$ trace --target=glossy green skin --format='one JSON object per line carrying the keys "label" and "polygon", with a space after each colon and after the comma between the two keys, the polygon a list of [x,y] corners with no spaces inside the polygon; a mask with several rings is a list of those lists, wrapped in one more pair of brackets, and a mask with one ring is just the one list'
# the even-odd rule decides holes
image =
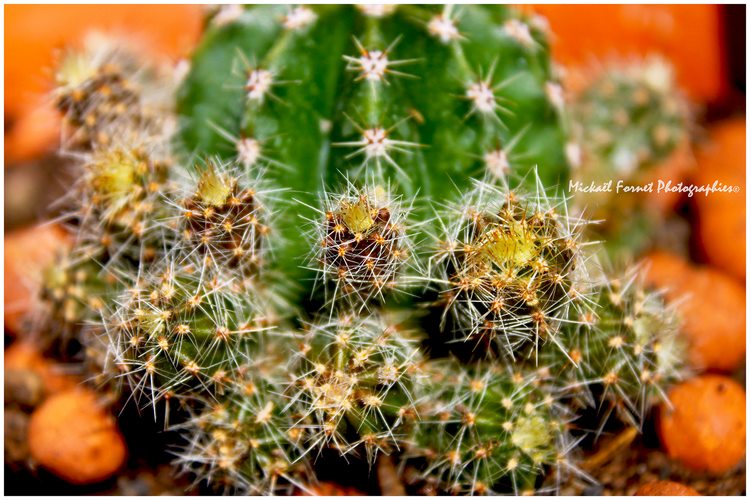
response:
{"label": "glossy green skin", "polygon": [[[374,172],[374,164],[361,169],[362,157],[345,159],[356,148],[336,147],[334,143],[358,140],[361,136],[352,121],[364,128],[380,125],[388,128],[401,121],[391,132],[391,138],[420,144],[407,154],[395,152],[394,157],[406,176],[387,166],[382,173],[398,193],[417,197],[415,219],[428,219],[433,213],[431,208],[455,197],[470,184],[470,178],[484,176],[483,154],[506,144],[528,126],[513,152],[513,170],[523,177],[536,164],[546,186],[565,185],[567,177],[563,132],[557,114],[545,95],[544,84],[551,79],[547,44],[542,33],[531,27],[536,45],[527,49],[502,31],[504,21],[519,14],[501,6],[461,6],[453,15],[463,39],[445,44],[428,33],[427,24],[443,7],[402,5],[392,14],[380,18],[368,17],[351,5],[312,6],[318,20],[302,30],[285,30],[281,21],[289,6],[251,6],[235,22],[219,27],[210,27],[194,55],[192,69],[179,95],[179,110],[185,121],[180,140],[187,154],[234,157],[234,145],[209,124],[214,123],[237,137],[244,135],[262,140],[264,155],[290,169],[270,167],[269,174],[280,186],[292,190],[288,197],[304,202],[291,204],[281,219],[281,234],[286,242],[276,254],[279,264],[292,278],[309,277],[298,265],[310,246],[301,236],[302,216],[316,217],[303,203],[317,206],[315,195],[323,189],[338,189],[348,176],[359,184]],[[393,68],[417,78],[387,75],[387,85],[357,80],[358,72],[347,70],[345,56],[359,56],[355,38],[368,50],[384,50],[400,36],[399,42],[388,55],[390,61],[412,59],[416,61]],[[465,97],[467,84],[487,74],[494,62],[493,85],[508,80],[494,95],[511,112],[500,114],[502,122],[471,113],[471,104]],[[277,80],[288,82],[271,88],[274,97],[250,106],[243,87],[247,77],[242,68],[240,53],[254,66],[275,71]],[[321,120],[331,124],[321,130]]]}

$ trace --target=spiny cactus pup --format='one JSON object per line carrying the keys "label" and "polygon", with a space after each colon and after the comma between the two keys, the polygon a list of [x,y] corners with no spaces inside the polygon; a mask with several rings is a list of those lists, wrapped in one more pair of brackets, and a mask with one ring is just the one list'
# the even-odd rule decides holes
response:
{"label": "spiny cactus pup", "polygon": [[479,354],[486,357],[498,352],[514,359],[535,359],[540,346],[547,343],[553,344],[563,352],[567,352],[562,326],[568,322],[571,314],[585,302],[588,283],[583,249],[588,243],[582,241],[582,230],[587,221],[568,215],[566,200],[549,196],[537,178],[536,193],[510,189],[506,186],[477,181],[465,197],[438,218],[443,233],[437,236],[439,248],[432,261],[435,278],[441,287],[440,301],[446,309],[444,322],[451,321],[457,340],[474,342],[480,346]]}

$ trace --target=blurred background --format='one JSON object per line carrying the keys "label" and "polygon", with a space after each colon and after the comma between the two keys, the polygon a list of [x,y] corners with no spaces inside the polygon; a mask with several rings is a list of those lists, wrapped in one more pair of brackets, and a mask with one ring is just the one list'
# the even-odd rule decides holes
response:
{"label": "blurred background", "polygon": [[[716,335],[707,351],[735,350],[741,355],[733,362],[706,363],[706,370],[727,374],[744,385],[745,318],[745,171],[746,33],[744,5],[606,5],[601,6],[523,5],[519,8],[546,17],[552,36],[553,57],[569,70],[582,70],[611,61],[660,55],[672,63],[679,86],[691,101],[697,117],[690,157],[696,164],[684,178],[697,184],[717,180],[742,187],[741,195],[681,198],[669,210],[682,244],[652,250],[647,258],[660,263],[652,281],[661,286],[676,286],[680,274],[679,287],[704,294],[700,306],[685,312],[694,319],[689,336]],[[50,261],[65,238],[53,226],[33,227],[49,216],[49,206],[67,189],[66,161],[56,155],[60,136],[60,119],[49,95],[54,83],[54,66],[62,48],[79,45],[89,31],[97,31],[134,38],[156,54],[175,61],[188,58],[201,33],[207,8],[197,5],[5,5],[5,167],[5,284],[5,366],[40,372],[48,394],[77,382],[75,376],[50,369],[50,361],[16,339],[23,336],[20,319],[31,303],[29,288],[34,272]],[[5,424],[6,492],[180,494],[187,485],[177,484],[161,458],[143,458],[160,446],[157,438],[146,444],[132,437],[144,428],[128,428],[126,418],[120,428],[129,449],[129,466],[118,476],[91,486],[76,486],[47,474],[41,482],[24,473],[10,479],[29,458],[25,431],[35,404],[8,404],[7,380]],[[741,473],[705,481],[724,482],[724,487],[707,485],[698,491],[731,494],[744,493],[744,467]],[[644,443],[650,454],[640,461],[655,460],[668,477],[682,478],[683,471],[661,455],[646,433]],[[723,293],[712,292],[700,284],[721,282]],[[725,317],[722,321],[706,325],[706,318]]]}

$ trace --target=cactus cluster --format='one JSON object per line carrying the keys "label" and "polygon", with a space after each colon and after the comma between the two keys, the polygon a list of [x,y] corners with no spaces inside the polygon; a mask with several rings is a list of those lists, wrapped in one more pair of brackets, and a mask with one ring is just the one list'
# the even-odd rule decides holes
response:
{"label": "cactus cluster", "polygon": [[154,413],[172,409],[170,426],[180,437],[176,462],[197,479],[226,492],[261,494],[307,490],[321,461],[331,454],[373,465],[383,453],[398,458],[407,483],[422,492],[477,494],[545,491],[576,470],[574,420],[583,412],[608,404],[626,421],[638,421],[679,371],[680,357],[672,336],[678,326],[656,294],[639,287],[634,274],[619,282],[605,277],[584,234],[587,221],[568,212],[569,199],[554,189],[568,178],[560,87],[553,79],[543,21],[500,6],[289,6],[224,7],[212,14],[185,81],[173,95],[181,119],[177,128],[173,103],[153,99],[153,87],[168,88],[176,79],[161,67],[122,50],[71,55],[62,63],[57,102],[72,130],[65,151],[78,159],[80,176],[68,200],[68,224],[77,241],[63,265],[49,274],[43,296],[54,319],[75,332],[105,381],[117,381],[123,397]]}

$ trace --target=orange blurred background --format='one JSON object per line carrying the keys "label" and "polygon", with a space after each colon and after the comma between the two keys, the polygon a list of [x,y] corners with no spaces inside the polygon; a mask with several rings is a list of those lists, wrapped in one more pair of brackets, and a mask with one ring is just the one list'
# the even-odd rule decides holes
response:
{"label": "orange blurred background", "polygon": [[546,16],[554,35],[553,46],[555,58],[564,65],[577,65],[595,61],[605,61],[609,58],[623,58],[659,53],[670,59],[675,68],[679,83],[689,96],[699,102],[717,101],[727,90],[727,67],[723,21],[724,7],[719,5],[628,5],[528,5],[521,8]]}
{"label": "orange blurred background", "polygon": [[[681,270],[658,285],[674,287],[680,291],[689,290],[701,299],[701,306],[691,309],[692,330],[698,335],[715,335],[720,327],[744,344],[745,333],[744,312],[730,304],[741,302],[744,309],[745,257],[745,157],[746,153],[745,100],[745,6],[741,5],[522,5],[520,9],[545,16],[549,25],[554,59],[568,67],[589,68],[594,64],[658,54],[672,61],[680,87],[688,94],[701,112],[695,149],[696,170],[692,181],[701,184],[719,180],[744,187],[741,196],[730,195],[682,199],[678,214],[690,223],[691,255],[666,255],[667,261],[678,262]],[[53,191],[66,167],[54,153],[58,145],[60,119],[50,100],[56,54],[65,47],[79,45],[90,31],[98,31],[133,38],[160,56],[176,60],[189,57],[202,32],[206,7],[199,5],[5,5],[5,228],[5,310],[6,341],[14,333],[21,336],[20,318],[30,309],[33,297],[27,285],[33,275],[54,259],[55,252],[69,243],[65,232],[56,226],[30,227],[46,216],[47,203],[58,196]],[[725,281],[724,289],[734,288],[735,301],[728,300],[706,285],[708,277],[714,287],[718,277]],[[714,341],[715,349],[721,358],[728,344]],[[690,274],[693,285],[683,283]]]}

